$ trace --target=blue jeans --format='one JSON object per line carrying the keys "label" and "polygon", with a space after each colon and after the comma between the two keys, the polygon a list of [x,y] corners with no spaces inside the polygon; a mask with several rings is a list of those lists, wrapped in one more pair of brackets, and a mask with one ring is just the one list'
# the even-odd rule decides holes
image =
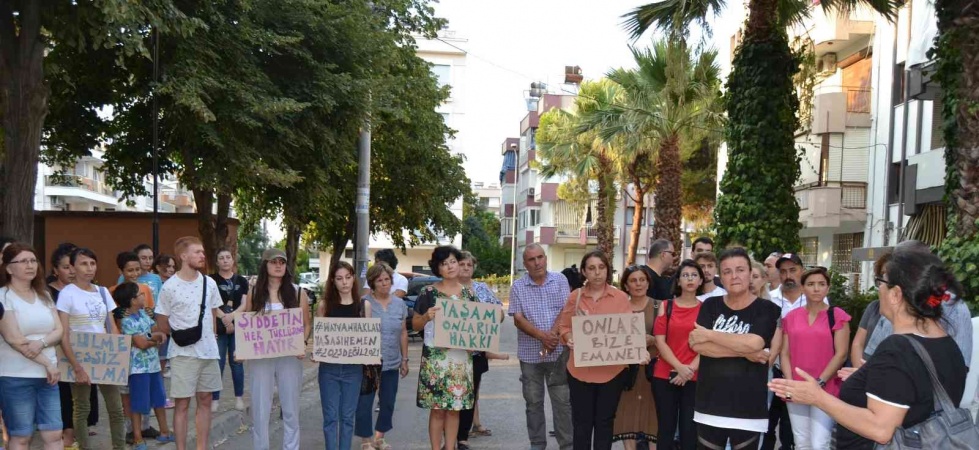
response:
{"label": "blue jeans", "polygon": [[[219,352],[219,362],[222,378],[224,373],[226,359],[231,370],[233,384],[235,396],[239,397],[243,396],[244,386],[244,372],[243,365],[240,361],[235,361],[235,338],[234,334],[221,334],[217,336],[217,341]],[[220,391],[217,391],[212,394],[212,398],[217,401],[220,397]]]}
{"label": "blue jeans", "polygon": [[393,428],[392,420],[400,376],[399,369],[381,371],[379,391],[380,410],[374,430],[371,429],[373,413],[373,405],[375,396],[374,392],[360,396],[356,416],[356,426],[355,435],[362,438],[368,438],[373,436],[373,431],[386,433]]}
{"label": "blue jeans", "polygon": [[321,401],[324,434],[326,443],[326,450],[346,450],[351,448],[356,411],[360,395],[360,390],[363,374],[363,366],[355,364],[342,364],[320,363],[318,371],[318,378]]}
{"label": "blue jeans", "polygon": [[63,429],[61,413],[60,392],[57,384],[53,385],[48,384],[46,378],[0,377],[0,403],[3,409],[3,418],[9,434],[16,437],[31,436],[36,428],[40,431],[59,431]]}

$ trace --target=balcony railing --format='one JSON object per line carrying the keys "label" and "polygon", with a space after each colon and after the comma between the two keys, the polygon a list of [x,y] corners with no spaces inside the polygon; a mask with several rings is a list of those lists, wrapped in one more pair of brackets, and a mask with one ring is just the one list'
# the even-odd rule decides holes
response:
{"label": "balcony railing", "polygon": [[46,176],[46,185],[54,187],[69,187],[80,188],[92,192],[112,197],[117,197],[115,190],[110,187],[106,184],[100,181],[85,177],[69,174],[64,174],[60,175],[52,175]]}
{"label": "balcony railing", "polygon": [[807,191],[814,188],[820,188],[833,187],[840,188],[841,203],[841,207],[852,209],[866,209],[867,184],[863,182],[845,182],[831,181],[829,182],[818,182],[810,183],[798,186],[795,189],[796,198],[801,210],[807,210],[809,207],[809,196]]}

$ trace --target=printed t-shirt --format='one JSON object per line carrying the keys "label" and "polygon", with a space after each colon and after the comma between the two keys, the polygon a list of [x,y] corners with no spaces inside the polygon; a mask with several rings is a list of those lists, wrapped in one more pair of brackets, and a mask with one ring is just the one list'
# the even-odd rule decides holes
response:
{"label": "printed t-shirt", "polygon": [[220,274],[216,273],[210,276],[217,284],[223,306],[228,306],[235,310],[239,308],[242,302],[243,298],[248,292],[250,287],[248,281],[244,277],[239,274],[233,274],[230,279],[223,278]]}
{"label": "printed t-shirt", "polygon": [[[695,405],[695,422],[719,428],[735,429],[765,433],[768,426],[768,366],[742,357],[714,358],[701,355]],[[741,310],[732,310],[726,304],[723,297],[713,297],[705,300],[699,312],[697,323],[705,328],[720,332],[738,334],[755,334],[763,339],[765,348],[769,348],[777,327],[780,311],[776,305],[766,300],[757,298]]]}
{"label": "printed t-shirt", "polygon": [[168,358],[174,358],[178,356],[185,356],[201,359],[219,359],[217,344],[214,327],[213,310],[221,306],[220,293],[214,280],[199,273],[193,281],[185,281],[177,275],[170,278],[164,285],[155,309],[155,314],[167,316],[171,330],[188,329],[197,326],[201,306],[203,290],[206,284],[207,293],[206,306],[202,322],[202,338],[195,343],[185,347],[178,345],[175,340],[170,340]]}
{"label": "printed t-shirt", "polygon": [[[131,364],[130,375],[152,373],[156,373],[160,371],[160,363],[158,350],[157,346],[152,346],[146,349],[140,349],[133,345],[131,355]],[[143,310],[139,310],[137,314],[128,314],[121,320],[122,332],[124,335],[149,337],[147,336],[151,331],[156,322]]]}
{"label": "printed t-shirt", "polygon": [[83,290],[71,283],[63,289],[59,295],[57,303],[58,311],[65,312],[69,317],[69,331],[74,332],[106,333],[106,318],[109,312],[115,309],[116,305],[107,289],[99,286],[91,285],[97,290],[94,292]]}

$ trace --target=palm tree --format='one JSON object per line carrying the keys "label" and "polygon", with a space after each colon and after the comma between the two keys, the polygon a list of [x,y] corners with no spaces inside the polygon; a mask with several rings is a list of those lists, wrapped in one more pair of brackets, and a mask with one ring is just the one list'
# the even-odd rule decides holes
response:
{"label": "palm tree", "polygon": [[[798,249],[800,224],[796,219],[799,209],[792,191],[799,170],[793,138],[798,124],[798,100],[792,80],[799,62],[788,46],[786,26],[807,16],[809,0],[748,0],[749,15],[741,45],[738,49],[727,84],[727,115],[726,138],[729,148],[730,164],[720,187],[723,194],[715,210],[718,245],[723,246],[730,242],[740,242],[758,255],[776,249],[793,252]],[[666,0],[638,7],[625,15],[625,27],[636,39],[653,26],[665,31],[672,45],[682,45],[690,25],[699,24],[706,29],[707,16],[720,10],[725,3],[720,0]],[[845,14],[862,5],[868,5],[890,19],[895,17],[900,0],[821,0],[822,8]],[[766,202],[766,209],[757,208],[757,203]],[[666,79],[676,75],[668,71]]]}
{"label": "palm tree", "polygon": [[542,163],[541,175],[547,177],[562,173],[587,181],[594,180],[598,188],[596,229],[599,249],[611,255],[614,249],[613,220],[615,209],[616,154],[612,145],[598,137],[598,130],[586,118],[610,108],[621,95],[619,88],[607,80],[582,83],[573,113],[563,110],[552,110],[542,116],[536,137]]}
{"label": "palm tree", "polygon": [[675,248],[680,248],[680,233],[683,216],[682,189],[683,158],[680,147],[684,140],[708,130],[718,129],[723,120],[715,51],[705,51],[693,56],[684,42],[656,42],[651,49],[631,49],[638,68],[634,70],[619,69],[608,74],[608,78],[621,86],[625,93],[625,101],[598,113],[592,120],[602,124],[602,138],[630,140],[638,137],[644,141],[631,147],[648,150],[632,157],[655,161],[656,174],[653,235],[657,238],[665,238],[674,243]]}

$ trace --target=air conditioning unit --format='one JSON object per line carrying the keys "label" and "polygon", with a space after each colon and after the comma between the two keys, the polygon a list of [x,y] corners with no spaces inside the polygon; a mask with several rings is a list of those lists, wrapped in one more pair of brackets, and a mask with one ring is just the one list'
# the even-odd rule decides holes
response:
{"label": "air conditioning unit", "polygon": [[823,55],[820,59],[818,64],[818,68],[819,72],[835,72],[837,65],[838,60],[837,58],[837,54],[831,52]]}
{"label": "air conditioning unit", "polygon": [[531,196],[535,196],[536,192],[536,189],[534,187],[530,187],[532,188],[529,188],[529,195]]}

